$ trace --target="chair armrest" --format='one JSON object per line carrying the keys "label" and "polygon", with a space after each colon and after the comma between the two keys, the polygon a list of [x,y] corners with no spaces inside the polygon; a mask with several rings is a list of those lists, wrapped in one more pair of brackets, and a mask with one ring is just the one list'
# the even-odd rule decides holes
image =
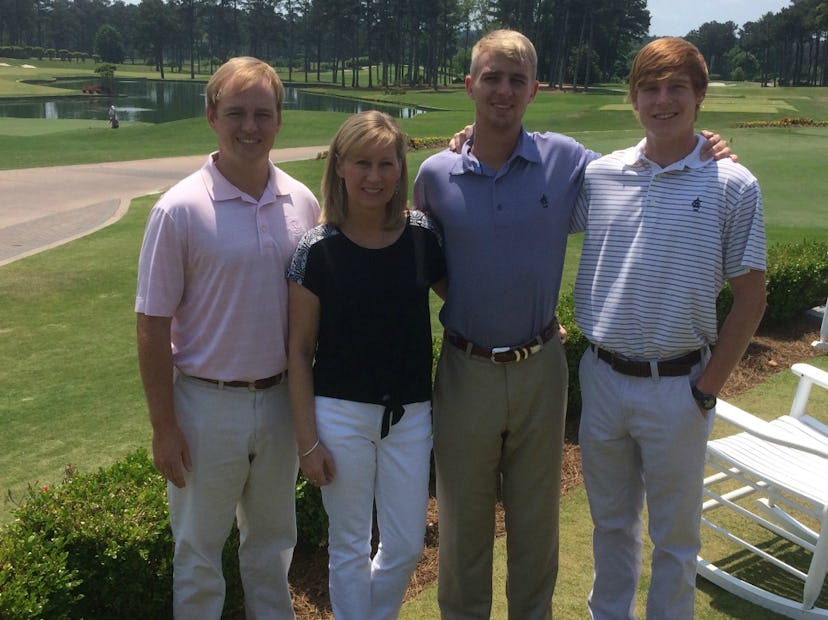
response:
{"label": "chair armrest", "polygon": [[828,390],[828,372],[806,363],[797,363],[791,366],[791,371],[795,374],[812,382]]}
{"label": "chair armrest", "polygon": [[800,377],[792,402],[790,411],[790,415],[796,418],[800,418],[806,414],[806,409],[812,386],[815,384],[825,389],[828,389],[828,372],[824,371],[806,363],[798,363],[791,366],[791,371]]}
{"label": "chair armrest", "polygon": [[[795,439],[780,434],[777,427],[727,402],[720,399],[716,407],[716,417],[752,435],[765,441],[822,457],[828,459],[828,448],[820,444],[818,439],[804,443]],[[808,427],[813,435],[817,435],[818,431],[812,427]]]}

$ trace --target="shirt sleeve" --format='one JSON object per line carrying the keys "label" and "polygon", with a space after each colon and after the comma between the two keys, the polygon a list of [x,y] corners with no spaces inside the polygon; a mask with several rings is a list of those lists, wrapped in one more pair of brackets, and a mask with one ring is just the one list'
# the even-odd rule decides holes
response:
{"label": "shirt sleeve", "polygon": [[295,250],[291,260],[291,263],[286,274],[288,279],[298,284],[303,285],[305,277],[305,273],[308,259],[308,255],[311,245],[309,239],[309,233],[306,233],[300,241]]}
{"label": "shirt sleeve", "polygon": [[307,289],[319,297],[321,297],[325,279],[325,255],[326,249],[324,240],[332,235],[330,228],[323,225],[315,227],[305,234],[295,250],[287,276],[289,280],[293,281]]}
{"label": "shirt sleeve", "polygon": [[186,259],[186,241],[175,220],[167,210],[156,207],[150,211],[139,258],[138,276],[135,311],[148,315],[170,317],[174,315],[184,294],[184,279]]}
{"label": "shirt sleeve", "polygon": [[766,271],[766,241],[761,192],[757,181],[753,179],[741,189],[729,214],[724,233],[723,256],[726,278],[730,279],[744,274],[749,270]]}
{"label": "shirt sleeve", "polygon": [[585,178],[581,185],[570,220],[569,234],[585,231],[587,225],[589,209],[589,195],[587,182]]}

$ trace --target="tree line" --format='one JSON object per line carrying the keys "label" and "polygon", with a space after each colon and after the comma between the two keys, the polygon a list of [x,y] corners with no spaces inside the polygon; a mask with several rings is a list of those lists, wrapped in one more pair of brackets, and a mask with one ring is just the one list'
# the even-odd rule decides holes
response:
{"label": "tree line", "polygon": [[709,22],[687,34],[686,38],[696,44],[707,60],[711,74],[722,79],[743,80],[759,80],[762,84],[828,86],[828,0],[793,0],[789,6],[776,13],[768,12],[758,20],[746,23],[740,27],[730,21],[724,23]]}
{"label": "tree line", "polygon": [[[229,57],[245,54],[261,58],[286,69],[288,81],[325,80],[351,87],[441,86],[460,79],[468,72],[471,47],[480,34],[496,27],[516,28],[534,40],[539,55],[538,77],[544,84],[581,86],[626,78],[632,56],[647,39],[651,19],[645,0],[305,0],[142,0],[138,3],[104,0],[0,0],[0,55],[82,60],[88,58],[112,63],[139,62],[154,66],[164,78],[164,71],[198,74],[208,73]],[[709,22],[686,35],[706,54],[712,74],[723,79],[753,79],[784,84],[828,84],[828,0],[792,0],[791,6],[739,27],[732,22]]]}

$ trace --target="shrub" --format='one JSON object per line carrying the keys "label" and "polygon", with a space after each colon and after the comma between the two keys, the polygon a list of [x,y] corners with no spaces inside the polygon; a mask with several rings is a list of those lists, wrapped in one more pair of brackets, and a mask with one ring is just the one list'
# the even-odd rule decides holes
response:
{"label": "shrub", "polygon": [[[825,302],[828,291],[828,243],[814,240],[805,240],[797,243],[771,245],[768,249],[766,278],[767,294],[767,307],[761,325],[767,328],[777,327],[800,317],[808,309]],[[717,312],[720,322],[724,320],[732,305],[732,292],[727,285],[720,295],[717,304]]]}
{"label": "shrub", "polygon": [[[15,520],[0,533],[0,618],[7,620],[134,617],[147,618],[171,617],[173,539],[168,523],[165,481],[156,471],[146,450],[138,450],[110,467],[91,474],[80,474],[69,468],[62,484],[52,489],[32,489],[14,511]],[[298,538],[301,543],[318,545],[325,539],[327,521],[318,489],[301,480],[297,486]],[[225,614],[237,611],[243,607],[243,592],[238,564],[239,533],[234,525],[223,551],[223,570],[226,583]]]}
{"label": "shrub", "polygon": [[799,243],[771,246],[768,251],[768,276],[767,280],[768,304],[763,323],[769,326],[775,326],[799,317],[808,309],[824,302],[828,293],[828,243],[811,240],[807,240]]}
{"label": "shrub", "polygon": [[823,127],[828,126],[828,120],[816,120],[805,117],[787,117],[782,119],[770,120],[761,120],[745,121],[736,123],[734,127],[741,128],[779,128],[802,127]]}
{"label": "shrub", "polygon": [[71,611],[83,595],[77,591],[81,582],[76,571],[67,567],[67,554],[60,541],[55,544],[42,535],[31,532],[15,523],[0,540],[0,618],[20,620],[47,618],[57,620],[69,620],[72,616]]}
{"label": "shrub", "polygon": [[320,488],[314,486],[304,479],[299,479],[296,488],[296,514],[298,528],[297,539],[297,544],[307,545],[315,547],[323,544],[327,537],[328,523],[327,515],[322,504]]}
{"label": "shrub", "polygon": [[572,291],[560,295],[556,312],[558,319],[567,331],[567,339],[565,348],[568,368],[568,392],[567,417],[576,417],[580,412],[582,404],[578,371],[580,360],[589,343],[576,324],[574,310],[574,297]]}
{"label": "shrub", "polygon": [[[16,521],[2,539],[9,545],[8,539],[38,539],[53,549],[53,555],[44,559],[50,563],[63,556],[67,575],[77,575],[77,580],[66,579],[63,584],[54,584],[46,606],[58,606],[57,601],[66,600],[72,604],[61,605],[72,618],[87,617],[120,617],[126,609],[142,617],[168,617],[171,613],[171,558],[172,542],[167,519],[164,480],[155,471],[145,451],[132,454],[109,468],[90,474],[79,474],[69,469],[62,484],[50,490],[32,491],[15,512]],[[21,549],[10,548],[14,555],[3,559],[2,564],[20,562]],[[26,575],[12,575],[10,579],[26,584]],[[32,558],[36,566],[45,560]]]}

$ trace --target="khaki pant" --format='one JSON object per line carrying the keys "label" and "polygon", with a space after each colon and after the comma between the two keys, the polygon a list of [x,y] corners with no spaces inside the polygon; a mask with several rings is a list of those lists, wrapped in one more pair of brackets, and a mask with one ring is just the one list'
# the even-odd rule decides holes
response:
{"label": "khaki pant", "polygon": [[438,598],[443,619],[489,619],[492,596],[491,587],[495,505],[499,484],[506,513],[507,543],[507,589],[509,616],[512,620],[540,620],[551,618],[551,602],[558,570],[558,521],[561,469],[568,372],[563,346],[554,337],[536,354],[524,361],[499,365],[487,359],[468,355],[445,341],[439,362],[433,403],[439,515],[439,575]]}
{"label": "khaki pant", "polygon": [[648,514],[648,532],[653,544],[646,616],[649,620],[692,620],[694,616],[696,557],[701,545],[700,529],[706,444],[716,415],[712,412],[703,417],[691,392],[691,385],[703,370],[703,364],[697,364],[689,376],[647,378],[626,376],[615,371],[592,351],[587,349],[580,362],[580,380],[583,396],[580,436],[584,477],[593,523],[594,583],[588,601],[590,616],[596,620],[611,620],[634,617],[642,559],[642,513],[646,499]]}
{"label": "khaki pant", "polygon": [[176,417],[188,443],[193,465],[192,473],[185,473],[186,486],[180,489],[171,484],[167,485],[171,527],[175,541],[173,580],[173,605],[175,620],[218,620],[221,616],[226,591],[222,571],[222,550],[236,516],[240,535],[239,560],[242,583],[245,593],[245,612],[248,619],[291,620],[295,618],[287,581],[288,570],[296,541],[295,494],[298,461],[286,383],[252,393],[246,388],[223,388],[180,374],[175,384]]}

